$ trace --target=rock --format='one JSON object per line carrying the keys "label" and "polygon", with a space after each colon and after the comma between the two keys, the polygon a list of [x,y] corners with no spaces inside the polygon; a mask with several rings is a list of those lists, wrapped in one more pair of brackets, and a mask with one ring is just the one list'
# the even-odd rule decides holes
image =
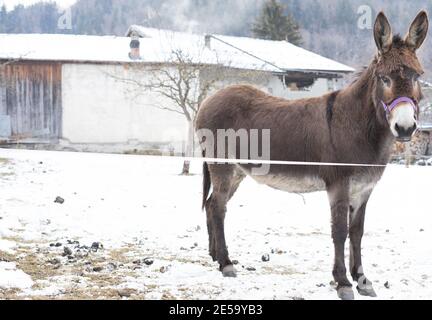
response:
{"label": "rock", "polygon": [[96,252],[104,247],[103,246],[100,242],[93,242],[91,246],[91,250],[95,252]]}
{"label": "rock", "polygon": [[390,288],[389,282],[387,280],[384,284],[384,287],[388,289]]}
{"label": "rock", "polygon": [[152,265],[154,262],[154,260],[150,258],[146,258],[143,260],[144,264],[146,264],[148,266]]}
{"label": "rock", "polygon": [[238,265],[239,263],[239,261],[237,260],[232,260],[232,264],[234,265]]}
{"label": "rock", "polygon": [[421,159],[422,160],[418,160],[417,163],[417,165],[422,166],[426,166],[427,165],[426,161]]}
{"label": "rock", "polygon": [[100,272],[104,269],[102,267],[98,266],[99,267],[94,267],[93,270],[95,272]]}
{"label": "rock", "polygon": [[256,268],[252,267],[247,267],[246,270],[248,271],[252,271],[250,272],[256,271]]}
{"label": "rock", "polygon": [[267,262],[270,261],[270,256],[269,254],[266,254],[262,255],[261,259],[263,262]]}
{"label": "rock", "polygon": [[195,231],[200,231],[201,229],[201,228],[198,224],[195,229]]}
{"label": "rock", "polygon": [[54,203],[63,204],[65,201],[63,198],[58,196],[58,198],[57,196],[55,200]]}
{"label": "rock", "polygon": [[424,229],[422,228],[418,231],[420,232],[424,232]]}
{"label": "rock", "polygon": [[306,300],[302,297],[292,297],[291,299],[295,301],[301,301]]}
{"label": "rock", "polygon": [[107,269],[110,271],[113,271],[117,269],[119,267],[114,263],[110,263],[107,265]]}
{"label": "rock", "polygon": [[60,264],[61,263],[59,259],[55,258],[50,260],[47,262],[54,265]]}
{"label": "rock", "polygon": [[68,256],[72,255],[73,252],[72,251],[69,247],[64,247],[63,257],[64,256]]}
{"label": "rock", "polygon": [[129,298],[135,291],[132,289],[121,289],[119,290],[118,291],[118,295],[121,297]]}
{"label": "rock", "polygon": [[325,287],[325,284],[321,283],[320,284],[316,284],[316,286],[320,288]]}
{"label": "rock", "polygon": [[168,271],[169,267],[162,266],[159,270],[161,273],[166,273]]}

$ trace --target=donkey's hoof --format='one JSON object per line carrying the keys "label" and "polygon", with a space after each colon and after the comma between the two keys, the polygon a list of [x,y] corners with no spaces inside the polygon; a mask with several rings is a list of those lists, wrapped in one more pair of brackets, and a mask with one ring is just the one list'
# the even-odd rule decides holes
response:
{"label": "donkey's hoof", "polygon": [[235,277],[237,276],[237,272],[233,265],[227,265],[222,269],[222,273],[224,277]]}
{"label": "donkey's hoof", "polygon": [[375,291],[372,286],[373,285],[368,285],[366,286],[357,286],[357,290],[360,295],[365,296],[373,297],[377,297],[377,295]]}
{"label": "donkey's hoof", "polygon": [[339,287],[337,290],[337,294],[340,299],[343,300],[354,300],[354,293],[351,287]]}

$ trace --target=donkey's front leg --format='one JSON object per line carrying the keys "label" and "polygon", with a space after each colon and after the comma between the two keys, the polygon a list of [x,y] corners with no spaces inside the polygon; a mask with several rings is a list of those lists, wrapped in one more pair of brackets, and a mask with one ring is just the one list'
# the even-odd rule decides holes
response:
{"label": "donkey's front leg", "polygon": [[366,296],[375,297],[377,296],[372,286],[372,282],[365,277],[362,265],[361,250],[361,242],[364,230],[364,226],[366,206],[370,194],[364,197],[363,203],[356,207],[355,205],[350,207],[350,223],[349,227],[350,243],[350,271],[354,281],[358,282],[357,289],[360,294]]}
{"label": "donkey's front leg", "polygon": [[348,233],[348,221],[349,199],[349,183],[344,180],[328,185],[327,190],[331,207],[331,219],[332,235],[335,251],[335,257],[333,271],[333,276],[337,286],[337,293],[339,297],[344,300],[350,300],[354,299],[354,294],[352,289],[352,285],[349,281],[346,275],[346,271],[344,255],[344,248]]}

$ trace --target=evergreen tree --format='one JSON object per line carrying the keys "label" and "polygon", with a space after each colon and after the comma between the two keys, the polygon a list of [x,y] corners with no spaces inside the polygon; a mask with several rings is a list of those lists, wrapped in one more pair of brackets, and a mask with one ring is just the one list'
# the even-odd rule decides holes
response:
{"label": "evergreen tree", "polygon": [[0,33],[5,33],[7,29],[7,17],[8,17],[7,13],[7,9],[5,4],[3,4],[0,10]]}
{"label": "evergreen tree", "polygon": [[302,37],[299,30],[299,26],[291,14],[286,15],[284,14],[285,8],[281,3],[276,0],[267,0],[262,9],[261,14],[257,19],[252,29],[253,35],[258,38],[273,40],[286,40],[296,45],[300,45],[302,42]]}

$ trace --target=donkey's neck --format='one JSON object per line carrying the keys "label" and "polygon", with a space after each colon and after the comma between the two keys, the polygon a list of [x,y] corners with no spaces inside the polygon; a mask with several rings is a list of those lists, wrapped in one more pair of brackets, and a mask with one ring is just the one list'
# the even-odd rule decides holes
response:
{"label": "donkey's neck", "polygon": [[353,83],[342,91],[347,101],[353,102],[344,106],[344,112],[348,112],[353,116],[345,117],[354,122],[350,125],[360,128],[361,135],[369,150],[373,151],[373,157],[378,161],[387,161],[390,156],[391,149],[394,139],[386,123],[378,119],[378,115],[376,107],[377,101],[374,101],[375,79],[375,69],[376,61],[374,60],[359,76]]}

